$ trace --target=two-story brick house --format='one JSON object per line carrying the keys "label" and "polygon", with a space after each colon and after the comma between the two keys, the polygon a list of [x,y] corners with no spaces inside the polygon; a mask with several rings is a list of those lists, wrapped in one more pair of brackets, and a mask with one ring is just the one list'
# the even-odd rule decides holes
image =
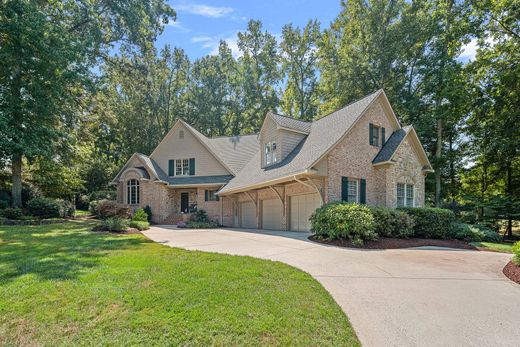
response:
{"label": "two-story brick house", "polygon": [[310,230],[309,217],[315,209],[325,203],[339,200],[392,207],[403,206],[424,206],[424,179],[426,174],[433,171],[425,152],[413,127],[400,125],[383,91],[380,90],[312,122],[306,122],[271,113],[267,114],[260,132],[254,135],[208,138],[182,120],[178,120],[150,156],[135,153],[112,181],[117,187],[118,201],[135,207],[148,205],[152,208],[154,221],[160,223],[171,223],[188,218],[197,209],[205,209],[210,217],[225,226],[236,227],[302,231]]}

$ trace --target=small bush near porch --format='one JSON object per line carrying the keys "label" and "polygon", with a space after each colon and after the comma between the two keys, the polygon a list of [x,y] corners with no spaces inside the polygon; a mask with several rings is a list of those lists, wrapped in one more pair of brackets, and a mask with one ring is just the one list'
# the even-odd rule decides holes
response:
{"label": "small bush near porch", "polygon": [[90,232],[94,223],[87,221],[76,221],[64,224],[37,226],[0,226],[0,345],[221,345],[307,345],[312,346],[335,345],[355,346],[359,344],[345,315],[322,286],[309,275],[285,264],[252,258],[186,251],[167,247],[150,241],[138,234],[111,234]]}

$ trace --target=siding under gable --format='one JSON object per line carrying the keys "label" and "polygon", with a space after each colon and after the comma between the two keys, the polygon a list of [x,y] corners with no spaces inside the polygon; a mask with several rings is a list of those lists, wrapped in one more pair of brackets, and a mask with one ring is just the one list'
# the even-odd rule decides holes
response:
{"label": "siding under gable", "polygon": [[280,138],[276,123],[272,120],[270,116],[267,116],[264,120],[264,124],[259,135],[260,142],[261,158],[261,164],[263,168],[265,165],[265,144],[271,141],[276,141],[277,145],[277,149],[276,154],[279,162],[282,158]]}
{"label": "siding under gable", "polygon": [[[195,158],[196,169],[195,176],[227,175],[231,174],[200,142],[185,126],[179,123],[167,136],[152,153],[151,157],[161,168],[166,173],[168,173],[168,160],[173,159],[184,159]],[[184,137],[182,140],[179,136],[179,131],[184,131]]]}
{"label": "siding under gable", "polygon": [[281,152],[281,159],[285,158],[305,137],[305,134],[297,133],[292,131],[284,130],[279,130],[280,135],[279,133]]}

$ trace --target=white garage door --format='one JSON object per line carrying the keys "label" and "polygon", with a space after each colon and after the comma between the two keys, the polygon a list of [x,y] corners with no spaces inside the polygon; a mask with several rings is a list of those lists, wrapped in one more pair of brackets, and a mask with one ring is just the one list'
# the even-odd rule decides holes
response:
{"label": "white garage door", "polygon": [[290,230],[295,231],[310,231],[310,227],[311,227],[309,219],[312,214],[320,205],[320,198],[317,192],[312,194],[308,194],[295,196],[290,197]]}
{"label": "white garage door", "polygon": [[241,227],[246,228],[255,228],[257,227],[256,222],[256,210],[255,206],[253,202],[242,202],[240,205],[241,212],[240,217]]}
{"label": "white garage door", "polygon": [[282,230],[282,202],[278,199],[271,199],[267,200],[262,200],[262,229],[278,230]]}

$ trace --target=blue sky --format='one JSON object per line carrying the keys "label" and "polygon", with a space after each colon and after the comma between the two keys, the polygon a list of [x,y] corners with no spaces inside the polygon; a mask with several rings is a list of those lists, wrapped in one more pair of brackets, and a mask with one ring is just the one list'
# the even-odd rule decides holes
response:
{"label": "blue sky", "polygon": [[162,35],[158,39],[156,45],[160,49],[166,44],[183,48],[191,59],[198,58],[216,52],[220,38],[226,40],[236,55],[237,54],[236,37],[237,32],[245,30],[249,19],[257,19],[261,20],[266,30],[275,35],[280,35],[283,25],[290,23],[297,26],[303,26],[311,19],[318,19],[323,27],[327,27],[340,11],[340,0],[241,0],[229,0],[225,1],[209,0],[194,1],[184,0],[170,0],[169,4],[177,11],[177,21],[167,25]]}
{"label": "blue sky", "polygon": [[[169,0],[170,5],[177,11],[177,20],[168,24],[155,44],[160,49],[166,44],[183,48],[192,60],[208,54],[213,54],[217,52],[219,40],[222,39],[227,41],[235,56],[238,56],[238,48],[236,43],[237,32],[246,30],[248,19],[258,19],[262,21],[264,29],[276,36],[281,35],[282,27],[289,23],[302,27],[311,19],[319,19],[322,29],[329,26],[330,22],[336,17],[340,10],[340,0],[202,0],[198,1],[186,0]],[[477,47],[476,39],[472,41],[463,47],[459,60],[465,63],[474,59]]]}

